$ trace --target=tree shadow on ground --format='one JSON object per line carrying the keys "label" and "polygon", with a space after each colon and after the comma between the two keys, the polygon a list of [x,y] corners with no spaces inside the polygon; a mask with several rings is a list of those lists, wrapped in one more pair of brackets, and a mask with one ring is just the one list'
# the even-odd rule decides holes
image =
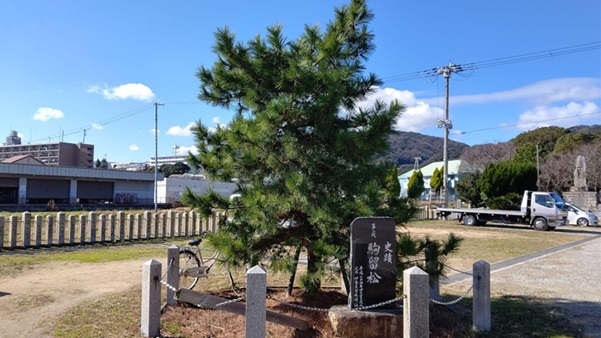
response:
{"label": "tree shadow on ground", "polygon": [[519,338],[526,337],[601,337],[601,323],[599,319],[601,315],[601,305],[597,303],[584,301],[576,301],[554,298],[544,298],[516,295],[508,295],[491,299],[491,330],[487,332],[476,333],[472,331],[472,298],[467,298],[456,306],[450,308],[459,316],[463,318],[462,323],[469,323],[459,328],[460,332],[456,332],[455,337],[488,337],[492,338],[511,337]]}

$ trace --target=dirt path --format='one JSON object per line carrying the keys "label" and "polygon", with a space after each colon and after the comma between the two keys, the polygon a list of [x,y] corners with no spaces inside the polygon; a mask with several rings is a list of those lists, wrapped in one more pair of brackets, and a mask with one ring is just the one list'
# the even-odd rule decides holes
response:
{"label": "dirt path", "polygon": [[63,313],[85,300],[94,300],[115,293],[128,290],[135,285],[141,283],[141,267],[149,258],[105,263],[88,264],[57,262],[49,263],[23,273],[11,278],[0,277],[0,337],[50,337],[51,324]]}
{"label": "dirt path", "polygon": [[[510,265],[500,263],[491,265],[491,292],[493,297],[499,297],[508,295],[543,298],[545,302],[551,305],[586,337],[601,337],[601,285],[601,238],[598,234],[594,237],[577,245],[563,249],[544,252],[538,256],[534,254],[515,259]],[[467,289],[472,282],[470,278],[460,280],[442,287],[448,287],[457,291]]]}

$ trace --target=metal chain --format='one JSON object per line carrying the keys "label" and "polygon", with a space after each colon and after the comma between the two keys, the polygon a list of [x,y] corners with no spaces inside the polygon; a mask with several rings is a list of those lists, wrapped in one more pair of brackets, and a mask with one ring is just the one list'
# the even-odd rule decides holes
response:
{"label": "metal chain", "polygon": [[435,304],[442,305],[452,305],[459,302],[460,301],[466,297],[472,289],[473,287],[473,285],[471,285],[467,291],[462,295],[456,299],[452,301],[446,302],[440,302],[431,298],[430,301]]}
{"label": "metal chain", "polygon": [[177,292],[177,289],[162,280],[159,282],[174,292]]}
{"label": "metal chain", "polygon": [[166,269],[164,274],[163,275],[160,280],[161,280],[161,283],[167,275],[171,268],[172,264],[174,261],[173,257],[169,262],[169,263]]}
{"label": "metal chain", "polygon": [[[228,304],[237,302],[244,299],[244,297],[238,297],[238,298],[222,302],[215,305],[215,307],[218,307],[223,306]],[[198,306],[200,306],[199,303]]]}
{"label": "metal chain", "polygon": [[451,270],[461,273],[468,275],[473,275],[473,273],[468,272],[457,269],[452,267],[448,265],[443,263],[443,265]]}
{"label": "metal chain", "polygon": [[375,308],[389,304],[395,302],[402,300],[407,296],[404,294],[399,297],[386,301],[376,304],[365,306],[354,308],[357,310],[365,310]]}
{"label": "metal chain", "polygon": [[297,308],[305,310],[323,312],[327,312],[330,310],[328,309],[316,308],[312,307],[308,307],[296,304],[286,302],[282,301],[273,298],[269,298],[281,304],[286,305]]}
{"label": "metal chain", "polygon": [[[281,301],[273,298],[269,298],[281,304],[305,310],[323,312],[328,312],[331,310],[329,309],[318,308],[312,307],[308,307],[292,303]],[[354,308],[354,310],[366,310],[375,308],[399,301],[407,297],[403,294],[402,296],[389,300],[381,302],[376,304]]]}

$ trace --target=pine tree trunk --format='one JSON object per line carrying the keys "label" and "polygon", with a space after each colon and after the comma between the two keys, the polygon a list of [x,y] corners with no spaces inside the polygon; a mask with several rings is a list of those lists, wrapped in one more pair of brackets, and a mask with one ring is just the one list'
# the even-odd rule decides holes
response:
{"label": "pine tree trunk", "polygon": [[347,271],[346,268],[346,263],[345,261],[340,259],[339,262],[340,271],[343,281],[346,294],[349,294],[350,286],[349,276]]}
{"label": "pine tree trunk", "polygon": [[290,273],[291,273],[287,288],[287,292],[286,296],[288,297],[291,295],[294,285],[294,281],[296,276],[296,272],[298,267],[298,263],[302,247],[303,246],[299,245],[298,246],[295,253],[294,259],[295,263],[294,268]]}
{"label": "pine tree trunk", "polygon": [[317,264],[318,260],[318,256],[316,256],[314,252],[309,245],[307,247],[307,275],[312,279],[310,280],[315,282],[309,291],[311,292],[317,292],[321,285],[321,281],[318,277],[319,270]]}

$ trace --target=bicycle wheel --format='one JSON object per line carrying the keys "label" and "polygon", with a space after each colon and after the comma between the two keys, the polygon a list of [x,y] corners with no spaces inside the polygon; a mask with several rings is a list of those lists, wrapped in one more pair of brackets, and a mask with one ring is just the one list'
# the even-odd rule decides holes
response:
{"label": "bicycle wheel", "polygon": [[190,250],[186,249],[182,249],[179,253],[179,288],[193,289],[198,281],[198,277],[185,276],[185,271],[190,268],[197,268],[201,266],[200,261],[196,254]]}

